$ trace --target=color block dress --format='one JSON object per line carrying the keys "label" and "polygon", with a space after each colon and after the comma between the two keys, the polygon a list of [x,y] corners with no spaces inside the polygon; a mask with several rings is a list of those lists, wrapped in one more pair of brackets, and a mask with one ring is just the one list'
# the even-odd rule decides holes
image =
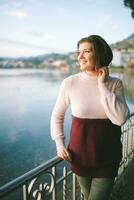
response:
{"label": "color block dress", "polygon": [[120,140],[121,136],[121,125],[125,122],[129,115],[129,109],[126,103],[123,92],[123,88],[121,80],[113,77],[109,77],[105,83],[98,83],[97,77],[88,75],[84,72],[81,72],[70,76],[64,79],[61,85],[58,97],[52,113],[51,120],[51,135],[53,140],[55,140],[57,148],[64,145],[64,121],[65,113],[69,105],[71,106],[72,114],[72,120],[70,134],[70,138],[69,143],[67,147],[70,154],[72,158],[72,162],[70,162],[70,166],[73,172],[79,176],[90,177],[114,177],[117,175],[119,164],[122,158],[122,145]]}

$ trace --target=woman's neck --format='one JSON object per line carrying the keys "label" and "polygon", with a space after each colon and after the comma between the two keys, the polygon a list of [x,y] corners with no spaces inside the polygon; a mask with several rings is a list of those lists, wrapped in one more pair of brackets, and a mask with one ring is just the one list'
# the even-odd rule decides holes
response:
{"label": "woman's neck", "polygon": [[96,71],[88,71],[86,70],[84,71],[87,75],[92,76],[98,76],[98,72]]}

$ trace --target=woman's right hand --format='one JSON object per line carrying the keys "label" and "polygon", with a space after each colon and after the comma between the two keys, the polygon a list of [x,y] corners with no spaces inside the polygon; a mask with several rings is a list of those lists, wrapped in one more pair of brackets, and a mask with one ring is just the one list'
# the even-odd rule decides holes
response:
{"label": "woman's right hand", "polygon": [[97,70],[98,72],[98,83],[104,83],[109,75],[109,72],[108,67],[102,67]]}
{"label": "woman's right hand", "polygon": [[62,146],[61,146],[57,148],[57,156],[63,159],[64,160],[66,160],[70,162],[72,161],[70,154],[66,147]]}

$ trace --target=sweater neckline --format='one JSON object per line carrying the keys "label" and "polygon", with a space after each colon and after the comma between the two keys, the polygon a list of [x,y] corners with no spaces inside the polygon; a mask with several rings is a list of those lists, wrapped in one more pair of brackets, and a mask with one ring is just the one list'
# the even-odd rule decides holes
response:
{"label": "sweater neckline", "polygon": [[97,82],[97,76],[88,75],[85,71],[81,72],[80,71],[80,76],[85,80],[95,82]]}

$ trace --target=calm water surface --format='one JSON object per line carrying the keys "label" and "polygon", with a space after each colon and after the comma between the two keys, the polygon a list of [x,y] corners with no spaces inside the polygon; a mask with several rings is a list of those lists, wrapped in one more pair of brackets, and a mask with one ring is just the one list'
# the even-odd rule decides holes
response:
{"label": "calm water surface", "polygon": [[[48,70],[24,69],[1,69],[0,72],[0,185],[2,185],[16,177],[37,166],[47,160],[55,156],[55,146],[53,142],[50,137],[50,121],[51,113],[57,97],[60,84],[63,79],[68,76],[77,72],[50,71]],[[116,76],[122,79],[125,87],[125,91],[127,102],[132,113],[134,110],[134,71],[122,71],[112,70],[112,75]],[[69,132],[71,124],[71,112],[69,108],[66,114],[65,123],[65,133],[68,141]]]}

